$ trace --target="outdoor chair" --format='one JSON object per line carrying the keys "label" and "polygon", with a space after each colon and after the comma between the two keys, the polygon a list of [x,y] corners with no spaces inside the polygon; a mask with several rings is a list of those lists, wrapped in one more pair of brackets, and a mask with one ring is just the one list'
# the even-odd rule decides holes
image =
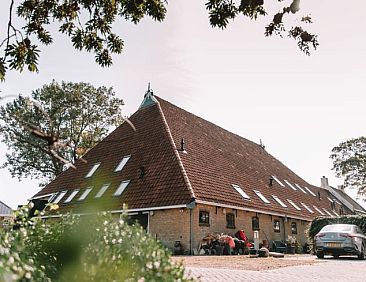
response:
{"label": "outdoor chair", "polygon": [[285,253],[286,251],[286,247],[287,247],[286,243],[285,243],[282,241],[278,240],[274,240],[273,242],[272,240],[272,250],[275,252]]}

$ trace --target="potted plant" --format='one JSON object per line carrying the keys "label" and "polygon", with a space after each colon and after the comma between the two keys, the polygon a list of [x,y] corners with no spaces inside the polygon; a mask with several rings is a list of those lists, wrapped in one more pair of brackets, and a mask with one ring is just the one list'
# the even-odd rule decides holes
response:
{"label": "potted plant", "polygon": [[287,244],[287,253],[291,254],[295,254],[296,251],[297,241],[295,236],[291,236],[289,234],[286,242]]}

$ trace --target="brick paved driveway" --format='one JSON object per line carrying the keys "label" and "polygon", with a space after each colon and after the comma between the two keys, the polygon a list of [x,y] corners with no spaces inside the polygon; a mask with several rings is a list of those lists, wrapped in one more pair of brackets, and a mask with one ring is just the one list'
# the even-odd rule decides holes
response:
{"label": "brick paved driveway", "polygon": [[323,260],[319,260],[314,257],[308,257],[307,259],[319,261],[322,262],[312,265],[294,266],[271,270],[259,271],[238,270],[214,268],[194,267],[186,267],[186,270],[191,272],[191,276],[198,278],[199,276],[203,282],[207,281],[251,281],[255,282],[270,281],[274,282],[315,281],[331,281],[366,282],[366,261],[360,261],[354,258],[346,257],[337,259],[331,258],[327,258]]}

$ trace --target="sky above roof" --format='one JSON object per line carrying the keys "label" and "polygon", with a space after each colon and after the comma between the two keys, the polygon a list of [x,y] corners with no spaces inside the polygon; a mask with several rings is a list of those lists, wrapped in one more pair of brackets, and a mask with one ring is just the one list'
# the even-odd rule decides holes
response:
{"label": "sky above roof", "polygon": [[[366,22],[363,12],[366,8],[365,1],[358,0],[351,3],[327,0],[320,1],[310,0],[301,2],[301,13],[311,13],[314,22],[309,29],[319,35],[320,47],[309,57],[298,51],[295,41],[289,39],[267,38],[263,36],[265,26],[269,18],[260,19],[255,22],[239,17],[224,30],[211,29],[203,1],[189,0],[169,1],[167,17],[163,23],[157,23],[145,18],[138,26],[120,20],[114,27],[126,42],[123,55],[114,56],[114,66],[104,69],[95,64],[92,54],[75,51],[67,38],[61,35],[55,37],[55,43],[42,51],[40,59],[40,70],[39,74],[9,72],[5,83],[0,84],[1,95],[20,94],[26,95],[54,79],[58,81],[88,82],[96,86],[114,86],[117,96],[125,100],[124,113],[128,116],[138,109],[149,82],[157,95],[181,107],[230,131],[258,143],[262,140],[267,151],[304,179],[312,184],[319,186],[321,176],[327,176],[331,185],[336,186],[342,183],[341,179],[335,178],[329,156],[332,148],[344,140],[364,135],[365,106],[366,52],[366,40],[363,35]],[[39,191],[37,181],[25,179],[21,182],[12,178],[6,169],[0,169],[0,200],[14,208]],[[5,35],[8,1],[0,4],[0,34]],[[0,162],[5,162],[6,147],[0,143]],[[272,11],[278,11],[277,1],[273,1]]]}

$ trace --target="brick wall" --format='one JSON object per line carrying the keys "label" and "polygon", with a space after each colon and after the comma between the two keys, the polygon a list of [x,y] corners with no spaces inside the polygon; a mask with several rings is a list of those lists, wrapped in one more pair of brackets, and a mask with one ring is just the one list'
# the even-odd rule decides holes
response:
{"label": "brick wall", "polygon": [[[192,211],[192,245],[193,249],[197,249],[200,243],[202,238],[211,233],[215,234],[219,233],[234,235],[237,230],[244,230],[250,241],[253,241],[254,233],[252,229],[252,218],[258,215],[259,221],[259,241],[267,240],[270,245],[272,240],[287,240],[287,235],[295,236],[301,246],[307,241],[305,231],[309,222],[289,218],[285,219],[281,217],[245,211],[198,204]],[[172,249],[176,240],[180,240],[185,250],[189,250],[190,238],[190,229],[189,222],[190,220],[189,209],[171,209],[165,210],[154,211],[154,214],[149,216],[149,232],[158,239],[162,241],[164,245]],[[199,214],[200,210],[209,212],[209,226],[199,225]],[[226,215],[229,213],[234,214],[235,222],[235,228],[227,228]],[[274,232],[274,220],[279,220],[280,224],[280,232]],[[295,222],[297,226],[297,234],[292,234],[291,227],[291,222]]]}
{"label": "brick wall", "polygon": [[158,210],[153,212],[153,215],[149,214],[149,233],[154,236],[159,240],[168,248],[172,249],[176,240],[180,240],[182,244],[184,249],[189,249],[189,209],[170,209],[168,210]]}

